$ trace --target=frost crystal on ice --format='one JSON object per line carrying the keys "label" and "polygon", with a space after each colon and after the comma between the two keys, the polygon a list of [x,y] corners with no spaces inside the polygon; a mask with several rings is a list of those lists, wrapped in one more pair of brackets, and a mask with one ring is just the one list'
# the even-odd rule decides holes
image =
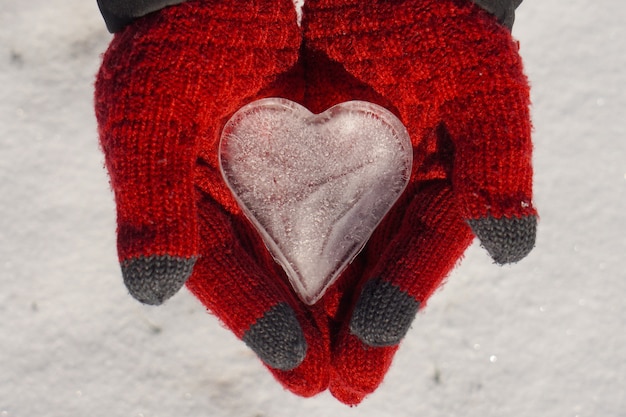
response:
{"label": "frost crystal on ice", "polygon": [[353,101],[339,104],[318,115],[293,102],[277,97],[254,102],[240,109],[225,126],[220,143],[220,165],[224,178],[244,212],[258,230],[271,253],[284,269],[294,289],[303,301],[309,304],[315,303],[363,247],[376,227],[403,191],[410,177],[412,162],[412,146],[406,129],[396,117],[384,108],[367,102]]}

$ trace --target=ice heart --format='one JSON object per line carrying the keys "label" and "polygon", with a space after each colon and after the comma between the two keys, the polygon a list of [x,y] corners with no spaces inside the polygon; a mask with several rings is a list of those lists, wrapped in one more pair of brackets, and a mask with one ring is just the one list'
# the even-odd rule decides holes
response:
{"label": "ice heart", "polygon": [[272,255],[283,267],[296,293],[307,304],[315,303],[365,245],[374,230],[405,188],[411,173],[412,148],[406,127],[391,113],[382,107],[367,102],[353,101],[339,104],[318,115],[291,101],[278,98],[269,98],[254,102],[242,108],[232,117],[223,130],[219,153],[222,175],[245,214],[258,230]]}

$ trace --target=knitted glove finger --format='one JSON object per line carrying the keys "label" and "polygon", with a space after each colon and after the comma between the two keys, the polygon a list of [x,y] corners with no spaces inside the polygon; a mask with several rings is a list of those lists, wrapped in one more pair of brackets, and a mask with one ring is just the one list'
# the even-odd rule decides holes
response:
{"label": "knitted glove finger", "polygon": [[233,1],[222,1],[219,5],[197,0],[192,0],[145,16],[114,37],[105,55],[96,83],[95,102],[101,142],[117,205],[118,251],[125,283],[133,296],[144,303],[159,304],[175,293],[189,277],[198,255],[199,239],[194,187],[195,163],[203,149],[208,149],[216,167],[220,124],[253,94],[264,88],[296,61],[300,39],[293,4],[288,0],[279,2],[267,0],[243,6]]}
{"label": "knitted glove finger", "polygon": [[311,396],[326,388],[328,377],[328,338],[323,336],[312,318],[290,290],[280,268],[273,260],[258,235],[251,227],[241,213],[233,215],[220,206],[211,196],[202,193],[198,204],[200,220],[201,256],[187,285],[195,296],[239,338],[243,340],[270,369],[283,385],[298,395]]}
{"label": "knitted glove finger", "polygon": [[368,273],[358,289],[349,322],[340,334],[338,343],[333,352],[333,379],[331,383],[337,395],[346,394],[342,401],[364,397],[375,390],[382,381],[385,375],[399,344],[406,334],[418,311],[425,306],[427,301],[458,261],[474,237],[461,217],[456,206],[448,181],[432,181],[414,188],[394,209],[372,237],[368,245],[366,256],[368,264],[365,269]]}
{"label": "knitted glove finger", "polygon": [[[171,33],[134,26],[125,33],[115,36],[104,57],[96,83],[95,101],[101,144],[116,200],[118,229],[118,251],[125,283],[133,296],[140,301],[149,304],[160,304],[179,290],[191,273],[198,251],[196,210],[193,198],[193,167],[198,151],[196,136],[197,122],[191,111],[201,99],[202,92],[186,80],[187,75],[176,71],[182,62],[193,59],[194,47],[181,47],[188,39],[175,43],[166,41]],[[184,89],[189,90],[183,99],[177,98],[177,93]],[[170,66],[162,70],[164,62],[170,62]],[[193,46],[193,37],[188,40]]]}
{"label": "knitted glove finger", "polygon": [[367,249],[367,270],[371,273],[362,284],[360,296],[355,305],[350,324],[351,333],[356,335],[369,346],[390,346],[398,344],[407,332],[416,312],[425,306],[426,302],[458,261],[473,238],[471,231],[461,216],[448,181],[437,180],[414,185],[402,202],[393,211],[373,236]]}
{"label": "knitted glove finger", "polygon": [[378,348],[366,346],[358,337],[347,333],[343,333],[337,348],[333,355],[333,362],[329,387],[331,394],[339,401],[350,406],[355,406],[359,404],[370,394],[376,390],[383,380],[399,347],[398,345],[389,347]]}
{"label": "knitted glove finger", "polygon": [[529,88],[518,52],[518,45],[506,32],[489,29],[487,25],[478,25],[468,21],[465,26],[465,36],[456,40],[458,47],[470,51],[450,66],[459,70],[451,72],[456,94],[444,105],[443,116],[444,122],[454,146],[454,157],[452,178],[456,195],[459,199],[463,215],[482,244],[498,264],[517,262],[526,256],[534,247],[537,221],[537,213],[532,203],[532,154]]}

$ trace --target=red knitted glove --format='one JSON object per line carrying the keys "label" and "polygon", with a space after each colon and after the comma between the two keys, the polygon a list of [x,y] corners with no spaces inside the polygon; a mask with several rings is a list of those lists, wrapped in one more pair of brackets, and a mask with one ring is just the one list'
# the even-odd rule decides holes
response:
{"label": "red knitted glove", "polygon": [[[416,0],[397,3],[308,1],[303,26],[306,41],[300,50],[301,36],[291,1],[261,0],[252,5],[227,0],[217,3],[193,0],[139,18],[115,37],[105,56],[96,87],[96,107],[102,144],[118,208],[118,246],[124,279],[131,293],[142,302],[159,305],[185,283],[204,304],[253,349],[285,386],[300,395],[313,395],[330,384],[334,396],[353,405],[378,386],[414,316],[456,262],[473,237],[469,225],[500,264],[523,258],[534,242],[535,211],[530,205],[530,149],[527,87],[515,46],[507,32],[473,4],[450,0]],[[316,113],[349,99],[364,99],[394,110],[408,128],[415,146],[414,171],[408,189],[359,256],[317,304],[306,309],[289,288],[284,276],[244,217],[221,178],[217,161],[217,139],[226,120],[246,102],[271,95],[297,100]],[[147,2],[146,11],[122,10],[121,26],[154,9]],[[331,341],[334,347],[332,371],[328,368]],[[155,0],[161,6],[180,1]]]}
{"label": "red knitted glove", "polygon": [[243,216],[222,179],[218,165],[217,148],[222,127],[235,111],[251,100],[269,95],[289,96],[294,91],[290,84],[277,78],[297,62],[301,36],[291,0],[260,0],[252,2],[191,0],[139,18],[115,36],[104,58],[96,83],[95,103],[101,141],[117,204],[118,250],[125,282],[133,297],[147,304],[159,304],[175,293],[187,281],[192,292],[263,360],[285,386],[300,395],[312,395],[328,387],[328,331],[316,327],[313,310],[305,311],[288,286],[280,269],[268,255],[262,243]]}
{"label": "red knitted glove", "polygon": [[379,385],[391,362],[393,355],[416,315],[460,258],[475,234],[498,264],[516,262],[525,256],[534,246],[537,215],[532,205],[531,128],[529,116],[529,88],[515,42],[507,29],[489,14],[469,1],[447,0],[410,0],[399,2],[328,0],[308,0],[305,5],[303,26],[306,45],[315,63],[307,67],[313,74],[324,60],[334,62],[333,77],[309,87],[329,92],[328,84],[337,79],[345,80],[338,87],[335,81],[330,93],[309,93],[310,97],[318,97],[322,104],[307,103],[314,112],[341,101],[355,98],[376,102],[395,112],[407,127],[414,146],[414,167],[410,183],[402,198],[378,228],[355,263],[363,275],[352,274],[354,281],[337,284],[343,288],[357,288],[354,294],[349,289],[342,294],[336,320],[342,324],[336,336],[330,389],[337,398],[348,404],[356,404]]}

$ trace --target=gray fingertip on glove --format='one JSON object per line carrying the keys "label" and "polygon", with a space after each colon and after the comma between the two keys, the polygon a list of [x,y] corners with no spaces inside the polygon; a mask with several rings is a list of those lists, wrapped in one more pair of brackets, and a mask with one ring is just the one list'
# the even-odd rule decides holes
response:
{"label": "gray fingertip on glove", "polygon": [[501,218],[487,217],[474,220],[469,220],[468,223],[475,235],[479,238],[481,245],[485,248],[496,263],[500,265],[508,264],[517,262],[526,257],[535,245],[537,225],[537,216],[527,216],[519,218],[509,218],[505,217]]}

